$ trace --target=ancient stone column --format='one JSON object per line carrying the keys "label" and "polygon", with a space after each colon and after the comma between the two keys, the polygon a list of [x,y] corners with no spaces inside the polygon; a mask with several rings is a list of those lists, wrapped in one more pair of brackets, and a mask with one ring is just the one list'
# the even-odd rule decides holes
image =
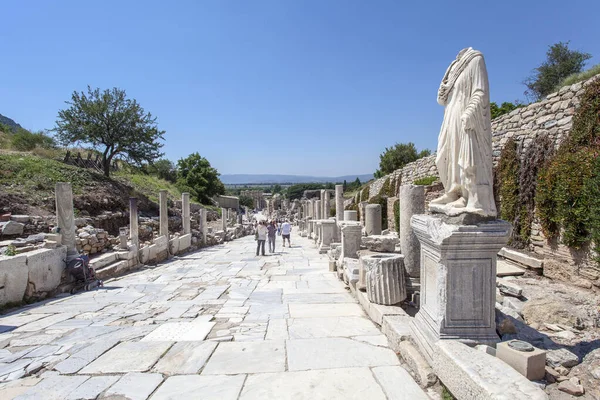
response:
{"label": "ancient stone column", "polygon": [[325,194],[326,190],[322,190],[324,189],[320,190],[320,215],[321,215],[320,219],[326,219],[325,206]]}
{"label": "ancient stone column", "polygon": [[330,202],[330,195],[329,190],[324,190],[323,210],[323,213],[322,218],[327,220],[330,216],[331,207]]}
{"label": "ancient stone column", "polygon": [[336,225],[334,220],[328,220],[321,220],[321,236],[320,240],[319,253],[322,254],[326,253],[330,249],[330,245],[334,237],[334,230]]}
{"label": "ancient stone column", "polygon": [[365,211],[366,207],[368,204],[368,202],[364,201],[365,202],[360,202],[358,205],[360,213],[360,222],[363,227],[365,226],[366,213]]}
{"label": "ancient stone column", "polygon": [[182,193],[182,215],[183,235],[191,233],[191,229],[190,208],[190,197],[189,193]]}
{"label": "ancient stone column", "polygon": [[356,221],[358,220],[357,215],[357,211],[353,210],[344,210],[343,213],[343,221]]}
{"label": "ancient stone column", "polygon": [[122,227],[120,228],[119,229],[119,246],[121,250],[126,250],[128,249],[127,236],[127,228],[123,227]]}
{"label": "ancient stone column", "polygon": [[445,222],[445,216],[420,214],[412,216],[411,225],[421,245],[421,282],[420,307],[412,326],[415,340],[427,358],[432,359],[434,344],[440,340],[454,340],[474,344],[494,344],[499,340],[495,328],[496,263],[498,251],[506,244],[512,228],[509,223],[499,220],[487,221],[483,218],[473,214],[464,214],[463,224]]}
{"label": "ancient stone column", "polygon": [[207,219],[207,210],[203,208],[201,209],[200,210],[200,227],[202,234],[202,241],[205,246],[207,243],[207,234],[208,230]]}
{"label": "ancient stone column", "polygon": [[406,273],[409,277],[408,282],[408,290],[412,293],[419,290],[420,264],[420,254],[421,246],[417,237],[411,227],[411,219],[413,215],[425,213],[425,195],[424,186],[420,185],[401,185],[399,192],[399,235],[401,251],[404,256],[404,265]]}
{"label": "ancient stone column", "polygon": [[159,194],[160,212],[160,221],[159,236],[166,236],[169,240],[168,221],[168,215],[167,194],[167,190],[160,190]]}
{"label": "ancient stone column", "polygon": [[67,249],[67,262],[79,256],[76,247],[76,228],[74,220],[72,187],[70,183],[62,183],[60,182],[55,184],[55,196],[57,223],[62,239],[62,243]]}
{"label": "ancient stone column", "polygon": [[137,250],[139,250],[139,236],[138,219],[138,215],[137,198],[129,198],[130,216],[130,222],[129,227],[130,225],[129,233],[132,246]]}
{"label": "ancient stone column", "polygon": [[343,221],[344,219],[344,206],[343,189],[343,185],[336,185],[335,188],[335,192],[336,214],[336,218],[338,222]]}
{"label": "ancient stone column", "polygon": [[[345,268],[344,270],[347,276],[347,280],[350,282],[356,282],[358,279],[358,269],[352,269],[352,271],[348,271],[345,266],[345,259],[358,259],[357,253],[360,248],[362,233],[362,229],[361,224],[344,221],[341,228],[341,244],[342,248],[340,257],[338,260],[338,270]],[[358,263],[352,264],[357,267]]]}
{"label": "ancient stone column", "polygon": [[406,299],[406,290],[404,278],[403,260],[403,256],[399,254],[373,254],[362,257],[361,258],[365,275],[367,296],[370,301],[377,304],[388,305],[396,304]]}
{"label": "ancient stone column", "polygon": [[367,235],[381,235],[382,229],[382,214],[381,205],[377,204],[368,204],[365,208],[365,229]]}
{"label": "ancient stone column", "polygon": [[221,208],[222,220],[222,230],[225,232],[227,232],[227,209],[225,208]]}
{"label": "ancient stone column", "polygon": [[317,200],[315,201],[316,219],[318,220],[322,219],[322,211],[321,200]]}

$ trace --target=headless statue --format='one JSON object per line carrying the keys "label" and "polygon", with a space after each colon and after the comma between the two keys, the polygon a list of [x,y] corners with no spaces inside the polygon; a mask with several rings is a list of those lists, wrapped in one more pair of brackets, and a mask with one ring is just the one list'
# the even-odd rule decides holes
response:
{"label": "headless statue", "polygon": [[483,55],[478,51],[468,48],[462,50],[448,68],[439,87],[437,100],[440,105],[445,106],[444,118],[438,139],[436,165],[445,190],[444,195],[430,202],[430,210],[453,216],[463,213],[471,213],[489,217],[496,217],[496,210],[493,192],[492,147],[488,77]]}

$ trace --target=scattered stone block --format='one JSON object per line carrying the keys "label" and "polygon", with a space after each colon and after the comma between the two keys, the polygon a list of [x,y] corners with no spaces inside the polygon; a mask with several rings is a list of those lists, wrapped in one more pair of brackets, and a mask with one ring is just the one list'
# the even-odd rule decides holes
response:
{"label": "scattered stone block", "polygon": [[511,297],[505,297],[503,301],[503,306],[514,310],[520,313],[521,313],[525,303],[517,298]]}
{"label": "scattered stone block", "polygon": [[546,352],[536,348],[532,351],[520,351],[510,347],[509,342],[497,343],[496,353],[497,357],[508,364],[525,377],[530,380],[542,380],[545,376],[545,372]]}
{"label": "scattered stone block", "polygon": [[396,304],[406,299],[406,287],[404,279],[403,255],[381,254],[369,255],[361,258],[366,278],[366,290],[369,301],[377,304],[390,305]]}
{"label": "scattered stone block", "polygon": [[9,221],[5,222],[0,222],[0,234],[4,236],[18,236],[23,234],[24,229],[25,225],[23,223],[12,221]]}
{"label": "scattered stone block", "polygon": [[529,268],[535,269],[539,269],[543,268],[543,260],[541,260],[515,250],[504,247],[498,253],[498,255],[505,258],[516,262],[525,266]]}
{"label": "scattered stone block", "polygon": [[578,378],[575,377],[568,380],[561,382],[558,387],[558,390],[569,394],[575,396],[581,396],[586,393]]}
{"label": "scattered stone block", "polygon": [[362,238],[361,243],[364,246],[369,250],[374,252],[385,253],[390,253],[394,252],[396,245],[399,241],[398,237],[394,235],[370,235]]}
{"label": "scattered stone block", "polygon": [[0,305],[8,303],[14,303],[22,301],[27,287],[28,279],[28,274],[27,259],[25,255],[18,255],[16,256],[0,256]]}
{"label": "scattered stone block", "polygon": [[496,357],[496,353],[497,353],[496,349],[490,346],[486,345],[476,345],[475,347],[476,349],[485,353],[492,356]]}
{"label": "scattered stone block", "polygon": [[406,362],[421,387],[426,388],[434,385],[437,381],[437,377],[434,372],[420,352],[408,341],[403,341],[398,346],[398,351],[403,360]]}
{"label": "scattered stone block", "polygon": [[506,280],[501,279],[497,279],[497,286],[502,294],[511,296],[518,297],[522,296],[522,288],[514,283]]}
{"label": "scattered stone block", "polygon": [[573,353],[565,348],[560,348],[562,349],[550,350],[547,352],[546,361],[547,365],[555,368],[560,366],[568,368],[572,367],[579,364],[579,360],[578,356]]}

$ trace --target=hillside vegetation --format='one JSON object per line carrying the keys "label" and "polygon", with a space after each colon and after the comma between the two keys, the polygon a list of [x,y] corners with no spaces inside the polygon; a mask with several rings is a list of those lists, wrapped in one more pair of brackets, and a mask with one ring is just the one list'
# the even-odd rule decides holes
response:
{"label": "hillside vegetation", "polygon": [[94,170],[67,165],[58,160],[44,158],[28,152],[2,152],[0,156],[0,209],[6,209],[11,212],[43,215],[54,212],[54,187],[57,182],[71,182],[73,188],[75,208],[83,214],[96,215],[106,210],[113,211],[127,211],[129,197],[139,197],[139,209],[143,212],[153,214],[157,211],[158,192],[162,189],[168,190],[170,199],[175,200],[180,198],[181,194],[174,184],[153,176],[127,169],[115,172],[111,178],[107,178]]}

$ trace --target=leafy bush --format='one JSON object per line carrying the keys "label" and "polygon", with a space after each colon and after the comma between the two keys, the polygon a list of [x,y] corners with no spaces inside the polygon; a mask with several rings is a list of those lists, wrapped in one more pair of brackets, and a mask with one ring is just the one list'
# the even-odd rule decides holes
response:
{"label": "leafy bush", "polygon": [[317,183],[304,183],[302,184],[296,184],[291,186],[287,188],[287,196],[290,200],[301,199],[303,195],[305,190],[311,190],[324,189],[324,185]]}
{"label": "leafy bush", "polygon": [[569,136],[559,149],[555,157],[546,163],[539,173],[535,203],[544,234],[549,238],[556,238],[560,236],[565,245],[580,249],[592,240],[596,251],[600,250],[600,198],[600,162],[598,154],[600,147],[600,81],[596,81],[587,86],[581,100],[581,104],[573,120],[573,127]]}
{"label": "leafy bush", "polygon": [[513,223],[518,213],[519,203],[518,204],[519,190],[519,182],[520,162],[516,142],[511,138],[509,138],[501,152],[498,170],[500,181],[499,193],[501,202],[500,211],[500,217],[504,220]]}
{"label": "leafy bush", "polygon": [[183,192],[189,192],[195,199],[203,204],[209,204],[211,197],[225,193],[225,187],[219,178],[219,174],[217,170],[211,166],[209,162],[206,158],[202,157],[196,152],[183,159],[180,159],[177,164],[178,168],[178,173],[177,186]]}
{"label": "leafy bush", "polygon": [[46,135],[42,132],[32,133],[25,129],[19,128],[16,133],[12,135],[11,142],[12,147],[17,150],[22,151],[30,151],[37,147],[48,148],[52,148],[56,147],[56,143],[52,137]]}
{"label": "leafy bush", "polygon": [[400,226],[399,222],[400,214],[399,205],[399,201],[398,199],[394,201],[393,210],[394,208],[394,215],[396,230],[398,233],[400,230]]}
{"label": "leafy bush", "polygon": [[516,109],[525,106],[522,104],[514,104],[510,102],[503,102],[499,107],[495,102],[491,102],[490,107],[491,119],[494,119],[511,112]]}
{"label": "leafy bush", "polygon": [[254,207],[254,201],[251,197],[243,195],[245,196],[239,196],[239,201],[240,205],[245,206],[251,209],[255,208]]}
{"label": "leafy bush", "polygon": [[579,82],[587,80],[591,78],[596,75],[600,74],[600,64],[598,64],[593,66],[589,69],[582,72],[572,74],[568,76],[560,82],[560,84],[555,87],[553,91],[558,91],[561,87],[565,86],[569,86]]}
{"label": "leafy bush", "polygon": [[407,164],[416,160],[430,155],[431,151],[426,149],[418,152],[413,142],[410,142],[406,144],[402,144],[396,143],[393,147],[387,148],[385,150],[380,156],[380,162],[379,169],[374,173],[375,178],[379,178],[391,173],[403,167]]}
{"label": "leafy bush", "polygon": [[177,170],[174,163],[172,161],[163,158],[156,161],[152,163],[148,166],[148,171],[149,173],[167,181],[174,183],[177,181]]}
{"label": "leafy bush", "polygon": [[370,189],[369,191],[369,186],[367,186],[361,191],[361,195],[360,200],[361,202],[370,200],[369,199],[369,195]]}
{"label": "leafy bush", "polygon": [[435,176],[430,176],[422,178],[421,178],[414,181],[413,184],[416,185],[423,185],[425,186],[430,185],[434,182],[438,180],[439,179]]}

